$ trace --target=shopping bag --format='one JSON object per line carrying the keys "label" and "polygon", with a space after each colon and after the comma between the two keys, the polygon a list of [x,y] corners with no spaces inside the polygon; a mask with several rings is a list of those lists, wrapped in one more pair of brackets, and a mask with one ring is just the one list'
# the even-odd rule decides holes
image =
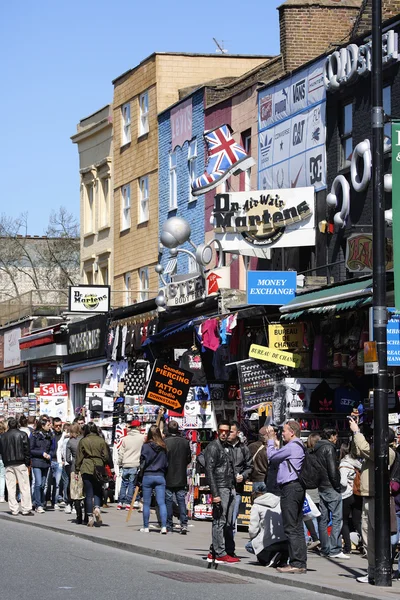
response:
{"label": "shopping bag", "polygon": [[314,519],[319,517],[321,513],[320,512],[311,498],[308,494],[306,494],[303,506],[303,520],[305,521]]}

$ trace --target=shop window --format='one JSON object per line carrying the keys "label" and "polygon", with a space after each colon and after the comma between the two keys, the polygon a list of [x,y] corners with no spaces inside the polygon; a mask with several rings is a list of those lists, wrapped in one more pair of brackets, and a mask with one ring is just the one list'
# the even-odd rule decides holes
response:
{"label": "shop window", "polygon": [[100,273],[101,285],[108,285],[109,283],[108,265],[107,264],[103,266],[100,266]]}
{"label": "shop window", "polygon": [[[384,117],[390,117],[391,113],[391,86],[389,85],[383,88],[383,101]],[[384,127],[384,151],[387,151],[391,149],[391,122],[385,122]]]}
{"label": "shop window", "polygon": [[144,176],[139,179],[139,223],[145,222],[149,220],[149,176]]}
{"label": "shop window", "polygon": [[121,219],[121,231],[125,230],[130,228],[131,224],[131,213],[130,192],[130,184],[122,186],[121,191],[122,202],[121,206],[122,210]]}
{"label": "shop window", "polygon": [[139,112],[140,116],[139,129],[139,136],[143,135],[148,133],[149,129],[149,107],[148,90],[140,95],[139,100]]}
{"label": "shop window", "polygon": [[149,274],[148,267],[144,267],[139,270],[139,301],[141,302],[145,301],[149,299]]}
{"label": "shop window", "polygon": [[169,210],[173,210],[177,208],[177,156],[176,152],[171,152],[169,158]]}
{"label": "shop window", "polygon": [[122,118],[122,146],[130,142],[131,140],[131,122],[130,107],[130,103],[127,103],[122,106],[121,110]]}
{"label": "shop window", "polygon": [[351,161],[353,149],[353,140],[352,136],[353,122],[353,106],[352,102],[347,102],[349,103],[344,104],[342,108],[340,138],[341,136],[341,168],[349,166]]}
{"label": "shop window", "polygon": [[93,280],[93,270],[91,269],[89,270],[85,270],[85,284],[88,285],[93,285],[94,281]]}
{"label": "shop window", "polygon": [[188,163],[189,183],[189,187],[188,202],[195,201],[196,197],[192,195],[192,184],[196,178],[197,151],[197,140],[192,140],[194,141],[189,142],[188,151]]}

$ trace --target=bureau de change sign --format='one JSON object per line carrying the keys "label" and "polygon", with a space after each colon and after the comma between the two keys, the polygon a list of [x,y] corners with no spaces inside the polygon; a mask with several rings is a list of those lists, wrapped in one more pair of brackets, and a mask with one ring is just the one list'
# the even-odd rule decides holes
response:
{"label": "bureau de change sign", "polygon": [[247,303],[250,305],[284,305],[295,297],[297,282],[297,272],[293,271],[247,271]]}
{"label": "bureau de change sign", "polygon": [[153,369],[145,394],[145,401],[163,406],[168,409],[172,409],[178,413],[183,413],[183,408],[190,388],[190,384],[193,376],[191,372],[184,370],[168,364],[161,360],[157,360],[154,365]]}

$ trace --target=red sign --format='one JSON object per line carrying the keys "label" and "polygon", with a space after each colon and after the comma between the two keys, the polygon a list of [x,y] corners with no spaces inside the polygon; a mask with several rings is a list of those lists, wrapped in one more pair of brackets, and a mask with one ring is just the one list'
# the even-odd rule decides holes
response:
{"label": "red sign", "polygon": [[52,383],[50,384],[40,384],[40,396],[68,396],[68,391],[66,383]]}
{"label": "red sign", "polygon": [[219,287],[218,280],[222,278],[221,277],[215,273],[211,273],[207,276],[208,288],[208,295],[215,294],[213,293],[218,293],[219,289]]}

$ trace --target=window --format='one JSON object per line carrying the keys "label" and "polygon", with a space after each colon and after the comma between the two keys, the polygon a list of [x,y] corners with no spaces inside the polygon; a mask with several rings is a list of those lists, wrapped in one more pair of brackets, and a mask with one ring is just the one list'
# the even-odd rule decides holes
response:
{"label": "window", "polygon": [[197,140],[192,140],[194,141],[189,142],[188,153],[188,161],[189,183],[189,192],[188,201],[190,202],[196,200],[196,197],[192,195],[192,184],[196,178],[196,172],[197,150]]}
{"label": "window", "polygon": [[100,203],[100,227],[106,227],[109,223],[109,207],[110,185],[110,178],[102,178],[100,181],[100,196],[101,194]]}
{"label": "window", "polygon": [[352,102],[351,102],[344,105],[342,110],[341,131],[341,166],[342,168],[350,165],[353,149],[352,131],[353,121],[353,109]]}
{"label": "window", "polygon": [[149,176],[144,176],[139,179],[139,223],[145,222],[149,220]]}
{"label": "window", "polygon": [[169,159],[169,210],[173,210],[177,208],[177,175],[176,171],[177,163],[177,157],[176,152],[171,152]]}
{"label": "window", "polygon": [[85,200],[85,233],[93,233],[94,229],[94,186],[92,181],[91,183],[84,186]]}
{"label": "window", "polygon": [[128,103],[123,105],[121,109],[122,113],[122,144],[120,145],[125,145],[131,141],[131,124],[130,107],[130,103]]}
{"label": "window", "polygon": [[[246,152],[248,156],[251,156],[251,130],[245,131],[242,136],[243,146],[243,147]],[[244,191],[249,191],[251,190],[251,186],[250,182],[251,178],[251,167],[244,172]]]}
{"label": "window", "polygon": [[128,229],[131,225],[131,216],[130,207],[131,209],[130,200],[130,184],[121,187],[121,191],[122,201],[121,199],[122,204],[121,206],[122,210],[121,231]]}
{"label": "window", "polygon": [[85,271],[85,284],[88,285],[93,285],[93,270],[91,269]]}
{"label": "window", "polygon": [[149,299],[149,278],[148,267],[144,267],[146,268],[141,268],[139,271],[139,301],[143,302]]}
{"label": "window", "polygon": [[124,280],[124,284],[125,292],[124,305],[127,306],[131,305],[131,273],[130,272],[126,273],[125,272]]}
{"label": "window", "polygon": [[101,285],[108,285],[109,283],[108,269],[108,265],[103,265],[105,266],[100,266],[100,271]]}
{"label": "window", "polygon": [[139,100],[139,113],[140,117],[139,130],[139,136],[146,134],[149,130],[149,126],[148,103],[148,92],[146,91],[140,95]]}
{"label": "window", "polygon": [[[391,112],[391,86],[389,85],[383,88],[383,101],[384,117],[389,116],[390,118]],[[391,122],[385,122],[384,127],[384,151],[387,151],[391,149]]]}
{"label": "window", "polygon": [[188,256],[188,273],[195,273],[200,271],[200,269],[199,265],[195,259],[195,258],[189,255]]}

